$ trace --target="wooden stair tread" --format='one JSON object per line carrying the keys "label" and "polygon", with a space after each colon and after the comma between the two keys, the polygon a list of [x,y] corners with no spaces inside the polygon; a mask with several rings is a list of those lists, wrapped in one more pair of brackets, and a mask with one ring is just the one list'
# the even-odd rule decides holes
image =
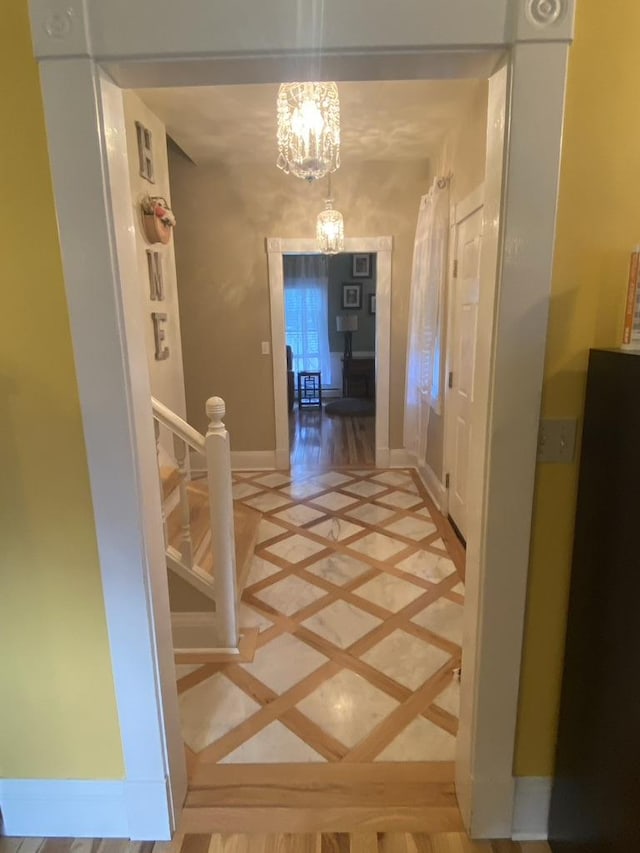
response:
{"label": "wooden stair tread", "polygon": [[166,466],[160,466],[160,477],[162,489],[162,494],[163,500],[166,500],[178,486],[180,481],[180,477],[178,469],[176,467]]}
{"label": "wooden stair tread", "polygon": [[[189,484],[187,491],[189,499],[191,526],[192,551],[194,555],[202,543],[205,536],[209,531],[209,519],[208,498],[207,494],[195,489]],[[182,537],[182,506],[179,504],[172,510],[167,519],[167,532],[169,544],[180,552]]]}
{"label": "wooden stair tread", "polygon": [[[244,589],[249,571],[258,533],[258,529],[262,515],[258,511],[234,501],[234,521],[235,543],[236,569],[237,584],[239,592]],[[213,556],[210,549],[203,558],[201,565],[205,572],[213,577]]]}
{"label": "wooden stair tread", "polygon": [[[249,572],[258,534],[258,530],[262,514],[258,511],[234,500],[234,524],[237,584],[240,592],[244,589]],[[208,487],[206,480],[191,481],[187,488],[190,504],[192,548],[195,555],[210,531]],[[182,532],[182,521],[181,506],[178,504],[167,517],[167,527],[169,544],[180,552]],[[213,577],[214,573],[212,550],[208,547],[197,565],[206,574]]]}
{"label": "wooden stair tread", "polygon": [[260,512],[248,506],[238,503],[234,503],[234,519],[237,585],[240,592],[245,589],[258,536],[258,530],[262,516]]}

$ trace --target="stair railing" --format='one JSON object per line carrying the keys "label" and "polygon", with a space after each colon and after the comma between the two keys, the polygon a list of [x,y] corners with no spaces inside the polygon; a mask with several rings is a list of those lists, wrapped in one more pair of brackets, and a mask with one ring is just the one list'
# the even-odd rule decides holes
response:
{"label": "stair railing", "polygon": [[[195,565],[191,533],[189,496],[187,488],[190,477],[187,448],[192,448],[205,458],[209,499],[209,515],[211,534],[211,547],[214,571],[213,580],[214,598],[216,607],[215,620],[216,645],[220,648],[237,649],[239,638],[237,604],[237,593],[231,462],[229,435],[223,421],[226,409],[224,401],[219,397],[208,398],[205,407],[209,423],[206,435],[201,434],[161,402],[152,397],[152,404],[157,450],[159,455],[160,424],[171,432],[179,477],[179,497],[181,513],[180,565],[204,583]],[[166,520],[163,507],[163,520],[167,558],[176,562],[169,545]]]}

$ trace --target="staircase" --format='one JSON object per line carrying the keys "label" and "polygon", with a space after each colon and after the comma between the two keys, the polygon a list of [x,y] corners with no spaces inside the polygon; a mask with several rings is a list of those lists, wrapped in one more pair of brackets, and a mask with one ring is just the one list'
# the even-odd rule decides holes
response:
{"label": "staircase", "polygon": [[[151,398],[159,463],[167,567],[169,571],[169,593],[174,647],[177,660],[224,660],[241,654],[241,631],[238,624],[238,602],[247,579],[262,514],[232,500],[232,489],[229,438],[223,422],[225,407],[221,398],[213,397],[205,403],[210,426],[204,436],[160,402]],[[160,465],[160,430],[168,430],[171,435],[175,465]],[[189,451],[195,451],[200,462],[192,469]]]}

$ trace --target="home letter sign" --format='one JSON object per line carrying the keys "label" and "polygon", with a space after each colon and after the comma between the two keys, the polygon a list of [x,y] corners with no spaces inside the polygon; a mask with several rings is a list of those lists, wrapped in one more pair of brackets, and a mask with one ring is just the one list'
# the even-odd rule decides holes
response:
{"label": "home letter sign", "polygon": [[169,348],[165,343],[166,334],[164,326],[167,320],[167,313],[152,312],[152,318],[154,330],[155,350],[155,359],[159,361],[167,359],[170,353]]}

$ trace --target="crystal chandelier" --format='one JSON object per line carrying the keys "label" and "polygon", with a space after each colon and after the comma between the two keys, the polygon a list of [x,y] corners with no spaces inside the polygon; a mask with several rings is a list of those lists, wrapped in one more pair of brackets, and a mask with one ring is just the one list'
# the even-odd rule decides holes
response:
{"label": "crystal chandelier", "polygon": [[325,209],[318,214],[316,226],[316,235],[319,250],[325,254],[336,254],[344,251],[344,222],[342,214],[333,208],[333,201],[331,197],[331,180],[329,174],[329,196],[325,202]]}
{"label": "crystal chandelier", "polygon": [[286,173],[291,173],[310,182],[336,170],[340,164],[340,111],[337,85],[331,81],[280,84],[277,103],[278,130],[277,135],[279,153],[276,165]]}

